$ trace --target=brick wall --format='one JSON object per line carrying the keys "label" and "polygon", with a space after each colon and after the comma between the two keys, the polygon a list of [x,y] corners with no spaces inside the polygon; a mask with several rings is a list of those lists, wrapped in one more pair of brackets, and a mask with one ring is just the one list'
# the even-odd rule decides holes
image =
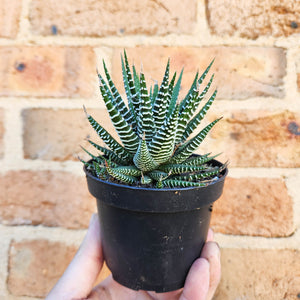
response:
{"label": "brick wall", "polygon": [[141,61],[148,80],[160,80],[168,57],[173,70],[185,69],[182,90],[186,90],[197,70],[202,70],[215,57],[214,69],[219,95],[208,117],[225,116],[202,146],[200,152],[223,152],[221,160],[230,159],[230,172],[222,198],[215,205],[212,223],[222,250],[223,277],[215,298],[219,300],[248,299],[300,299],[300,61],[300,5],[298,1],[278,0],[264,1],[202,0],[173,0],[157,1],[135,0],[121,1],[83,0],[49,1],[27,0],[0,0],[0,234],[1,238],[0,257],[0,299],[41,299],[57,280],[74,254],[84,234],[91,214],[96,210],[94,199],[88,194],[81,165],[76,159],[81,145],[86,146],[85,137],[93,134],[82,111],[83,104],[99,119],[106,121],[108,117],[99,96],[95,70],[104,58],[116,81],[120,86],[120,52],[126,47],[130,61],[139,65]]}

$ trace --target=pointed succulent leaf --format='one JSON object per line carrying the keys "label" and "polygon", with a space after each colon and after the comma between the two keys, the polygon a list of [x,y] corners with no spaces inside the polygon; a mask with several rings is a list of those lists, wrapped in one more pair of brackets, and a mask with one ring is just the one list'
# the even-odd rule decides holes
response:
{"label": "pointed succulent leaf", "polygon": [[150,96],[152,106],[153,106],[159,90],[159,87],[157,82],[156,81],[153,87],[153,91],[151,97]]}
{"label": "pointed succulent leaf", "polygon": [[141,178],[141,184],[145,185],[149,184],[153,181],[152,178],[146,175],[142,175]]}
{"label": "pointed succulent leaf", "polygon": [[164,123],[167,112],[167,106],[168,100],[167,96],[168,90],[169,72],[170,60],[168,60],[168,61],[163,79],[158,93],[153,105],[153,115],[156,128],[158,131],[160,128]]}
{"label": "pointed succulent leaf", "polygon": [[138,179],[136,177],[128,175],[123,174],[117,171],[113,168],[112,169],[106,161],[106,169],[108,174],[114,178],[122,182],[129,184],[134,184],[138,182]]}
{"label": "pointed succulent leaf", "polygon": [[203,129],[193,138],[188,141],[180,147],[176,151],[174,156],[167,162],[169,163],[181,163],[187,159],[189,157],[190,157],[193,152],[196,151],[199,146],[211,129],[221,118],[219,118],[212,122]]}
{"label": "pointed succulent leaf", "polygon": [[171,102],[172,95],[173,93],[174,85],[176,77],[176,72],[175,72],[170,82],[167,90],[166,98],[167,114],[168,117],[168,114]]}
{"label": "pointed succulent leaf", "polygon": [[151,98],[151,104],[153,108],[154,104],[154,103],[158,93],[159,89],[159,87],[157,81],[155,81],[155,85],[154,83],[152,94],[150,100]]}
{"label": "pointed succulent leaf", "polygon": [[206,114],[208,110],[212,104],[216,96],[217,92],[217,90],[215,90],[213,94],[202,108],[195,116],[186,126],[185,130],[182,135],[179,139],[181,143],[185,142],[188,138],[190,136],[200,123]]}
{"label": "pointed succulent leaf", "polygon": [[156,183],[156,188],[161,189],[165,186],[163,186],[163,181],[162,180],[158,180]]}
{"label": "pointed succulent leaf", "polygon": [[150,86],[149,95],[150,101],[152,106],[152,101],[151,103],[153,95],[153,91],[152,88],[154,87]]}
{"label": "pointed succulent leaf", "polygon": [[169,160],[173,153],[174,149],[176,132],[178,120],[178,107],[177,105],[172,114],[166,119],[164,124],[155,134],[152,140],[149,144],[149,151],[154,160],[159,164],[163,163]]}
{"label": "pointed succulent leaf", "polygon": [[143,73],[141,71],[140,76],[140,95],[141,99],[139,112],[138,119],[138,133],[141,138],[145,133],[145,139],[147,142],[151,141],[153,135],[155,124],[154,126],[154,122],[151,103],[150,99],[148,95],[145,78]]}
{"label": "pointed succulent leaf", "polygon": [[140,83],[139,76],[134,65],[132,66],[133,72],[133,76],[135,88],[139,95],[140,91]]}
{"label": "pointed succulent leaf", "polygon": [[121,114],[124,118],[129,124],[133,124],[134,122],[134,117],[128,109],[121,96],[112,80],[110,75],[108,71],[105,63],[103,59],[103,66],[104,70],[109,86],[111,90],[114,101],[117,107]]}
{"label": "pointed succulent leaf", "polygon": [[179,164],[167,164],[165,165],[161,165],[159,168],[161,171],[172,174],[178,174],[190,172],[195,172],[204,170],[207,167],[205,166],[198,166]]}
{"label": "pointed succulent leaf", "polygon": [[106,180],[107,176],[106,168],[101,166],[95,161],[93,161],[93,164],[95,172],[97,177],[103,180]]}
{"label": "pointed succulent leaf", "polygon": [[198,86],[202,83],[210,69],[214,61],[213,59],[212,61],[206,69],[202,74],[198,80],[198,71],[197,73],[194,80],[188,93],[181,103],[180,104],[180,114],[184,108],[186,104],[186,103],[190,97],[191,94],[194,88],[198,85]]}
{"label": "pointed succulent leaf", "polygon": [[182,70],[176,83],[176,84],[173,89],[171,99],[168,110],[167,116],[169,116],[173,111],[176,105],[178,98],[179,92],[181,87],[181,83],[183,72],[183,68]]}
{"label": "pointed succulent leaf", "polygon": [[198,84],[201,84],[205,78],[210,69],[213,64],[215,59],[213,59],[209,65],[200,77],[198,81]]}
{"label": "pointed succulent leaf", "polygon": [[[179,120],[177,133],[176,140],[177,143],[183,143],[188,138],[182,139],[182,136],[186,129],[188,123],[198,108],[200,103],[206,94],[213,80],[214,75],[212,75],[210,80],[199,96],[198,93],[199,86],[193,90],[193,91],[190,95],[189,99],[186,101],[185,105],[182,109]],[[215,95],[212,96],[215,97]]]}
{"label": "pointed succulent leaf", "polygon": [[133,155],[129,152],[112,137],[96,120],[85,111],[87,116],[87,118],[89,122],[93,128],[97,133],[102,140],[106,143],[109,148],[113,151],[120,157],[125,160],[132,159]]}
{"label": "pointed succulent leaf", "polygon": [[136,167],[142,171],[145,172],[155,170],[153,169],[157,168],[158,164],[153,158],[149,152],[146,141],[144,139],[140,139],[140,141],[138,149],[133,159],[133,161]]}
{"label": "pointed succulent leaf", "polygon": [[199,96],[200,100],[199,102],[202,100],[207,93],[212,83],[214,78],[214,74],[213,73],[209,81]]}
{"label": "pointed succulent leaf", "polygon": [[162,174],[160,176],[158,180],[157,181],[157,185],[156,183],[157,188],[162,188],[164,187],[163,183],[168,176],[169,178],[170,173],[165,176]]}
{"label": "pointed succulent leaf", "polygon": [[122,72],[123,78],[123,83],[124,87],[128,102],[128,106],[133,117],[132,123],[132,127],[135,128],[136,128],[136,121],[137,115],[133,104],[132,97],[128,80],[127,75],[127,73],[123,58],[121,55]]}
{"label": "pointed succulent leaf", "polygon": [[107,95],[105,90],[101,85],[100,87],[102,95],[104,101],[112,122],[124,146],[129,152],[134,154],[136,152],[138,145],[138,137],[131,127],[122,116],[115,105],[111,102],[110,98]]}
{"label": "pointed succulent leaf", "polygon": [[124,49],[124,56],[125,66],[126,76],[131,96],[130,95],[131,102],[136,113],[138,116],[139,104],[139,94],[137,90],[134,82],[133,76],[130,69],[126,52]]}
{"label": "pointed succulent leaf", "polygon": [[122,174],[126,175],[135,176],[133,177],[141,176],[142,174],[141,170],[138,169],[134,166],[119,166],[115,168],[114,169],[114,170]]}
{"label": "pointed succulent leaf", "polygon": [[163,181],[162,182],[163,187],[170,188],[178,188],[195,187],[200,187],[207,186],[207,184],[206,183],[198,182],[193,182],[181,180],[172,179],[168,179]]}
{"label": "pointed succulent leaf", "polygon": [[86,161],[82,159],[78,156],[79,161],[81,161],[88,169],[92,168],[93,170],[93,164],[89,162],[86,162]]}
{"label": "pointed succulent leaf", "polygon": [[[189,96],[185,99],[185,103],[181,107],[180,113],[180,117],[178,123],[178,127],[176,139],[176,143],[183,143],[187,139],[189,135],[182,137],[186,131],[187,125],[193,115],[197,109],[200,103],[208,91],[212,83],[214,77],[214,73],[211,77],[208,83],[200,95],[198,95],[198,91],[199,87],[203,80],[206,76],[213,62],[213,60],[205,71],[197,81],[197,83],[195,86],[195,81],[192,86],[193,88],[192,92],[190,89]],[[216,95],[216,90],[212,97],[213,97],[211,104]],[[209,109],[210,105],[205,108]],[[193,124],[194,125],[197,123]]]}
{"label": "pointed succulent leaf", "polygon": [[206,179],[210,178],[217,175],[221,172],[220,169],[221,168],[212,168],[209,170],[204,172],[193,174],[184,175],[176,176],[172,179],[179,180],[190,181],[194,181]]}
{"label": "pointed succulent leaf", "polygon": [[99,163],[104,163],[104,159],[105,161],[104,157],[100,156],[102,155],[96,156],[94,155],[83,147],[81,145],[81,149],[88,154],[91,158]]}
{"label": "pointed succulent leaf", "polygon": [[176,143],[179,143],[182,135],[185,129],[188,122],[192,116],[196,109],[199,103],[197,100],[198,94],[199,91],[197,86],[195,86],[189,98],[186,102],[185,106],[183,107],[178,120],[178,125],[176,135]]}
{"label": "pointed succulent leaf", "polygon": [[99,145],[90,140],[87,141],[98,150],[102,152],[105,156],[113,162],[119,165],[125,165],[131,162],[133,160],[131,159],[126,159],[126,160],[121,158],[113,151]]}
{"label": "pointed succulent leaf", "polygon": [[170,174],[162,171],[156,170],[149,172],[146,174],[153,179],[153,180],[158,181],[162,179],[166,179]]}
{"label": "pointed succulent leaf", "polygon": [[[97,70],[97,73],[99,81],[99,85],[103,87],[107,95],[114,104],[115,102],[115,100],[112,93],[111,92],[106,82],[99,72]],[[100,89],[101,93],[102,95],[102,92]]]}
{"label": "pointed succulent leaf", "polygon": [[209,156],[209,154],[204,155],[200,156],[193,157],[188,159],[183,163],[186,165],[191,165],[198,166],[208,162],[214,159],[218,156],[220,155],[220,153],[218,154],[213,156]]}
{"label": "pointed succulent leaf", "polygon": [[196,87],[197,89],[198,74],[199,76],[198,71],[195,76],[194,80],[189,90],[184,99],[180,102],[179,107],[180,114],[184,108],[186,104],[186,103],[191,96],[191,95],[193,92]]}

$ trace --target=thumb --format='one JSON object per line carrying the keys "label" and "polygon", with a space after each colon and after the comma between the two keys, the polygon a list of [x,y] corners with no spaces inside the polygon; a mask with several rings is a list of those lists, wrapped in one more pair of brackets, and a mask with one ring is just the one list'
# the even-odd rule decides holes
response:
{"label": "thumb", "polygon": [[206,300],[208,294],[209,288],[210,268],[209,263],[207,259],[201,257],[196,260],[193,264],[188,274],[184,287],[182,294],[179,300],[191,300],[195,299],[200,300]]}
{"label": "thumb", "polygon": [[99,220],[97,215],[93,213],[87,233],[79,249],[74,258],[61,278],[46,298],[46,300],[58,299],[65,300],[75,298],[86,298],[91,291],[94,283],[103,265],[103,258],[101,245]]}

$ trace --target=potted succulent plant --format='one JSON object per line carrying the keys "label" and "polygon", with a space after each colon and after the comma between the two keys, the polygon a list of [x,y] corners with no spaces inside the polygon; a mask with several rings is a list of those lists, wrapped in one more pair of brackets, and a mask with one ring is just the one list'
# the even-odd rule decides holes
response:
{"label": "potted succulent plant", "polygon": [[125,50],[121,58],[123,81],[127,98],[127,104],[123,99],[115,86],[103,60],[105,79],[98,73],[101,94],[112,122],[120,138],[121,144],[116,140],[90,115],[85,111],[89,122],[107,147],[102,146],[89,139],[89,143],[102,153],[95,155],[84,149],[92,158],[88,161],[83,161],[89,190],[92,195],[96,197],[103,241],[103,251],[106,262],[113,274],[113,278],[121,284],[133,289],[153,290],[157,292],[165,292],[181,288],[191,265],[199,256],[207,235],[213,203],[220,197],[227,172],[227,165],[219,162],[209,154],[197,155],[193,154],[211,129],[221,118],[215,120],[191,137],[216,97],[216,89],[200,109],[199,105],[207,93],[213,79],[213,74],[204,89],[200,92],[200,86],[210,69],[213,61],[200,77],[197,73],[189,91],[182,101],[178,103],[178,98],[183,72],[176,78],[176,73],[169,79],[170,62],[168,61],[161,84],[156,84],[148,91],[142,70],[139,75],[134,67],[130,68]]}

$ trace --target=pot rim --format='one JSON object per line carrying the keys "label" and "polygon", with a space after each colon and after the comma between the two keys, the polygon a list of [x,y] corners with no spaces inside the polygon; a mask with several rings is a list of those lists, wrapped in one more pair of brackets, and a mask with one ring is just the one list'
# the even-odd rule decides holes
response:
{"label": "pot rim", "polygon": [[[215,180],[209,183],[205,186],[184,187],[182,188],[152,188],[142,187],[132,186],[124,184],[120,184],[101,179],[92,175],[87,169],[87,168],[84,164],[83,169],[87,177],[91,177],[90,178],[99,182],[113,186],[120,187],[128,189],[144,191],[158,192],[167,191],[176,191],[176,190],[180,191],[184,191],[188,190],[197,189],[207,188],[208,186],[216,184],[217,182],[224,181],[226,177],[228,174],[228,170],[227,166],[221,173],[223,175],[216,180]],[[219,161],[214,159],[210,161],[215,165],[221,165],[223,164]],[[91,162],[94,160],[92,159],[87,162]]]}

